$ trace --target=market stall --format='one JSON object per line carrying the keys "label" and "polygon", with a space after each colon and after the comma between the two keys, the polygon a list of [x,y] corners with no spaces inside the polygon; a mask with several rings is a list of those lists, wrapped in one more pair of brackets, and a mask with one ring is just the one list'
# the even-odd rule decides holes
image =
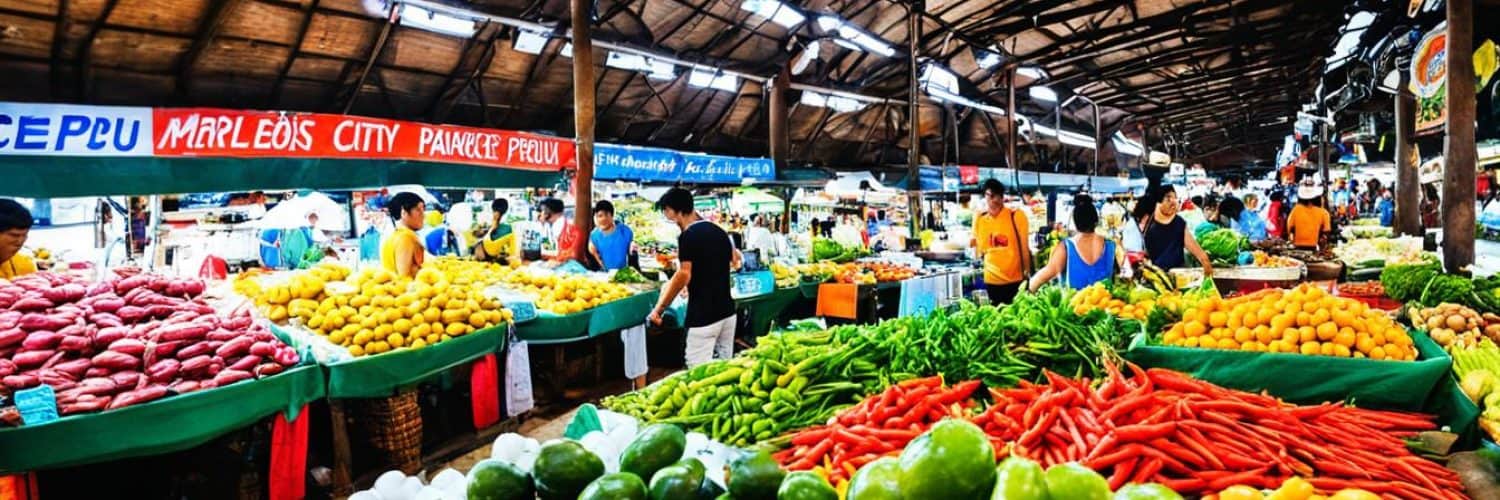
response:
{"label": "market stall", "polygon": [[[173,360],[162,344],[144,346],[145,364],[138,357],[131,339],[80,344],[82,354],[107,347],[93,363],[133,364],[146,372],[133,393],[100,386],[110,378],[53,383],[63,418],[52,422],[21,412],[26,425],[0,431],[6,440],[16,441],[5,450],[24,453],[2,467],[8,471],[36,470],[183,450],[283,411],[289,418],[276,420],[277,436],[293,417],[304,430],[307,401],[325,398],[405,398],[410,404],[393,403],[404,422],[417,422],[396,430],[369,419],[376,434],[416,432],[418,440],[385,446],[405,467],[418,465],[421,418],[409,387],[419,381],[494,354],[503,345],[509,313],[493,301],[482,311],[473,303],[436,311],[448,329],[408,344],[392,339],[334,342],[333,319],[359,328],[355,315],[375,319],[347,305],[360,300],[387,307],[401,295],[393,288],[374,289],[376,272],[367,269],[351,290],[324,289],[349,276],[348,269],[324,268],[272,276],[274,283],[237,279],[233,290],[256,301],[257,316],[231,299],[218,306],[235,313],[233,324],[261,329],[267,348],[249,336],[216,338],[202,348],[181,346]],[[0,166],[13,181],[7,193],[34,196],[177,193],[221,190],[374,188],[394,184],[505,187],[547,183],[574,160],[572,142],[523,133],[393,121],[352,116],[198,109],[159,109],[21,104],[6,103],[6,115],[30,124],[28,129],[58,147],[41,150],[16,141]],[[206,288],[156,280],[143,275],[110,281],[119,294],[148,282],[161,301],[193,299]],[[332,405],[335,455],[348,453],[341,409]],[[276,456],[291,458],[306,453],[307,434],[299,431]],[[42,455],[33,444],[65,436],[76,444]],[[31,371],[6,379],[12,390],[37,380]],[[351,472],[344,467],[334,473],[335,489],[349,487]],[[112,305],[127,322],[140,315],[133,306]],[[285,370],[265,368],[253,364],[274,354]],[[476,406],[493,406],[499,394],[475,394]],[[77,123],[99,124],[92,139],[74,129]],[[389,310],[375,327],[401,327]],[[493,360],[486,370],[473,370],[474,377],[496,377]],[[22,352],[10,367],[32,368]],[[146,318],[164,319],[175,309],[162,309]],[[282,470],[283,477],[303,478],[305,471]],[[75,438],[84,434],[101,437],[91,445]],[[95,411],[110,408],[100,415],[71,415],[75,411]],[[102,425],[111,426],[112,433],[88,431]],[[494,424],[475,417],[476,428]],[[113,140],[97,135],[113,129]],[[348,456],[334,461],[348,468]],[[200,385],[200,369],[210,374]],[[273,334],[262,322],[275,322]]]}

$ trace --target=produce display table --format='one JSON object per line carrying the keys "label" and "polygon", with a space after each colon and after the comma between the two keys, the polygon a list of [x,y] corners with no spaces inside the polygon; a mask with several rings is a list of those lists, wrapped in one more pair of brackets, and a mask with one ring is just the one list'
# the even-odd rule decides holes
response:
{"label": "produce display table", "polygon": [[580,341],[643,323],[659,297],[659,290],[651,290],[610,302],[576,313],[565,315],[558,315],[542,312],[533,320],[517,325],[517,335],[519,339],[535,345],[559,344]]}
{"label": "produce display table", "polygon": [[[769,293],[736,299],[735,304],[737,311],[743,311],[750,323],[750,338],[757,338],[770,332],[772,325],[787,307],[796,302],[806,298],[803,289],[806,285],[776,289]],[[678,305],[669,308],[664,322],[679,329],[685,327],[685,305]],[[816,285],[812,287],[814,298],[816,295]]]}
{"label": "produce display table", "polygon": [[[498,325],[419,349],[407,349],[323,364],[327,371],[327,397],[339,399],[387,397],[410,385],[452,368],[472,361],[499,350],[508,327]],[[290,345],[303,349],[305,343],[298,334],[291,333],[283,327],[273,325],[271,330]]]}
{"label": "produce display table", "polygon": [[1327,401],[1352,401],[1361,406],[1384,409],[1419,410],[1450,369],[1452,360],[1445,351],[1423,333],[1413,332],[1411,336],[1420,354],[1415,361],[1376,360],[1284,353],[1266,353],[1154,345],[1148,342],[1145,334],[1137,335],[1123,357],[1146,368],[1165,368],[1184,372],[1197,378],[1227,387],[1254,392],[1267,391],[1289,402],[1304,404],[1315,404]]}
{"label": "produce display table", "polygon": [[267,378],[244,381],[223,387],[173,396],[148,403],[100,413],[75,415],[39,425],[0,429],[0,473],[26,472],[170,453],[191,448],[280,412],[292,418],[309,402],[325,397],[325,381],[322,369],[310,363]]}

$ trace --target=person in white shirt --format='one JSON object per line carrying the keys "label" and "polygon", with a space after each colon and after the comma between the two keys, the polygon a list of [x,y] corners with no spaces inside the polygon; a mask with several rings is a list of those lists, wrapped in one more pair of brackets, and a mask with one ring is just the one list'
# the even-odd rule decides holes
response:
{"label": "person in white shirt", "polygon": [[768,258],[778,255],[774,236],[767,226],[767,221],[763,215],[754,215],[752,225],[745,231],[745,248],[748,250],[760,250],[761,258]]}

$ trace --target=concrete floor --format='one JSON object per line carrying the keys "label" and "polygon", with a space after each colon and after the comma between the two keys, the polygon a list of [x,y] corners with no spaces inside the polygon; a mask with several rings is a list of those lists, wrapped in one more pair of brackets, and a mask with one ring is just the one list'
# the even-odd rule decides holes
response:
{"label": "concrete floor", "polygon": [[[577,411],[575,406],[565,412],[550,416],[533,416],[522,423],[517,433],[541,442],[562,437],[565,429]],[[488,443],[450,462],[445,466],[465,473],[477,463],[491,457],[491,445]]]}

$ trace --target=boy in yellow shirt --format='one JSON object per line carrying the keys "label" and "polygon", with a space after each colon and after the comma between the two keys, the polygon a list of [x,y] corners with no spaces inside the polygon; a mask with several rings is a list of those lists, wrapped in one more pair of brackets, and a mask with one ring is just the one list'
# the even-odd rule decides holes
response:
{"label": "boy in yellow shirt", "polygon": [[1003,304],[1011,302],[1022,284],[1031,260],[1028,237],[1029,230],[1026,216],[1004,206],[1004,187],[998,180],[990,179],[983,184],[983,191],[986,202],[986,210],[976,215],[974,222],[974,244],[978,255],[982,260],[984,268],[984,284],[992,304]]}
{"label": "boy in yellow shirt", "polygon": [[32,221],[31,213],[16,201],[9,199],[0,199],[0,278],[11,279],[36,272],[37,268],[33,260],[29,257],[20,253],[27,240]]}

